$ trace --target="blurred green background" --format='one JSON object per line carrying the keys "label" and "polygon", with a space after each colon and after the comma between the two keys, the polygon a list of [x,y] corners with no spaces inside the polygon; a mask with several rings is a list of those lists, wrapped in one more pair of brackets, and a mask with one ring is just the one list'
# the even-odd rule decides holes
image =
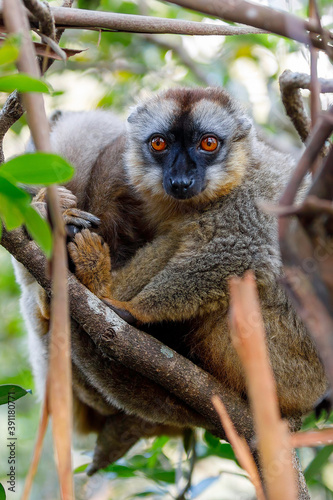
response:
{"label": "blurred green background", "polygon": [[[147,93],[172,86],[219,85],[225,87],[242,102],[254,118],[260,131],[273,145],[298,157],[303,148],[284,111],[279,97],[278,76],[286,69],[309,73],[309,55],[307,49],[294,42],[272,35],[255,35],[224,37],[211,36],[141,35],[122,33],[102,33],[68,29],[62,37],[61,47],[85,50],[65,63],[55,62],[46,75],[46,80],[60,95],[45,98],[48,114],[57,109],[79,110],[111,107],[125,118],[131,105]],[[253,488],[236,463],[229,445],[220,443],[210,435],[199,432],[196,450],[197,458],[193,474],[192,487],[184,497],[180,495],[193,458],[193,449],[186,452],[179,441],[162,438],[141,443],[106,473],[87,480],[84,472],[78,472],[75,477],[77,499],[118,500],[140,498],[196,498],[203,500],[254,499]],[[29,366],[25,328],[19,312],[19,290],[15,283],[9,255],[0,247],[0,384],[17,383],[27,389],[33,389],[33,393],[17,401],[17,493],[8,495],[9,499],[19,498],[31,458],[39,419],[40,408]],[[154,0],[123,1],[119,0],[78,0],[73,7],[209,22],[221,22]],[[332,445],[315,449],[303,449],[300,454],[313,499],[333,499],[333,476]],[[33,489],[32,499],[55,500],[59,498],[53,457],[51,436],[48,432],[41,462]],[[7,135],[5,142],[6,158],[23,151],[29,134],[24,116]],[[6,406],[0,406],[0,482],[5,485],[7,471],[6,426]],[[272,0],[264,4],[307,17],[307,2],[295,0]],[[73,455],[75,468],[91,460],[83,451],[91,452],[94,442],[93,438],[77,443]],[[320,0],[319,7],[323,25],[333,27],[333,8],[331,0]],[[332,78],[332,66],[324,54],[319,55],[319,77]],[[322,106],[326,108],[332,96],[322,96]],[[316,425],[311,415],[306,422],[307,427]],[[50,5],[62,5],[60,1],[50,1]],[[2,105],[7,95],[1,94]],[[305,90],[303,94],[306,102],[308,94]]]}

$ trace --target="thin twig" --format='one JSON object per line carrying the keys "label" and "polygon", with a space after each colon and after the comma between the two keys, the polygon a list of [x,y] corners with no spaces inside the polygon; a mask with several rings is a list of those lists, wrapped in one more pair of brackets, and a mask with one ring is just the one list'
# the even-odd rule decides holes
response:
{"label": "thin twig", "polygon": [[67,56],[65,51],[59,47],[58,43],[51,38],[42,33],[37,30],[36,31],[39,35],[40,36],[42,41],[52,49],[60,58],[62,60],[65,62],[67,60]]}
{"label": "thin twig", "polygon": [[[317,172],[312,185],[309,191],[309,195],[315,196],[319,198],[331,201],[333,194],[333,173],[332,169],[333,159],[333,145],[331,145],[329,152],[327,156],[323,161],[321,169],[316,171]],[[332,123],[332,131],[333,129],[333,121]],[[333,118],[333,112],[332,115]]]}
{"label": "thin twig", "polygon": [[282,421],[279,408],[276,386],[272,369],[270,364],[265,340],[266,336],[253,272],[247,272],[243,279],[234,277],[230,280],[231,312],[231,328],[232,340],[243,365],[246,377],[248,394],[253,412],[261,464],[269,500],[279,500],[283,499],[296,500],[297,496],[297,487],[295,471],[292,466],[292,450],[287,422]]}
{"label": "thin twig", "polygon": [[292,446],[296,448],[303,447],[309,447],[325,445],[333,443],[333,427],[328,428],[316,431],[298,432],[291,435],[291,440]]}
{"label": "thin twig", "polygon": [[[326,301],[321,297],[324,293],[322,283],[318,283],[321,276],[320,270],[307,275],[301,268],[296,265],[301,261],[301,257],[298,262],[294,262],[294,265],[285,265],[285,286],[291,296],[294,300],[295,309],[300,317],[304,322],[311,333],[320,354],[328,378],[332,387],[333,381],[333,320],[329,310],[326,307],[329,302],[329,297],[325,294]],[[298,223],[297,231],[298,237],[298,243],[303,243],[303,248],[307,247],[306,233]],[[321,289],[321,295],[318,294],[319,285]],[[309,259],[313,255],[309,252]],[[294,234],[297,228],[293,227]],[[327,263],[331,264],[332,259]],[[301,239],[303,232],[303,241]]]}
{"label": "thin twig", "polygon": [[[320,92],[320,87],[318,79],[318,51],[311,43],[310,48],[310,64],[311,86],[310,99],[311,121],[311,129],[313,129],[317,120],[319,113],[321,109]],[[309,0],[309,10],[310,18],[313,22],[317,24],[318,30],[322,33],[322,28],[317,5],[316,0]],[[320,159],[318,158],[313,164],[311,170],[313,174],[319,168],[320,164]],[[314,37],[311,35],[312,41]]]}
{"label": "thin twig", "polygon": [[[49,209],[53,226],[54,245],[52,257],[52,274],[53,278],[52,289],[50,330],[51,334],[51,339],[47,398],[52,418],[52,426],[55,446],[57,454],[57,461],[61,491],[64,499],[69,500],[73,498],[73,486],[71,465],[72,394],[70,351],[70,335],[67,284],[67,252],[65,242],[65,236],[64,223],[60,211],[57,191],[54,185],[47,188]],[[4,18],[8,32],[20,34],[23,42],[20,49],[20,54],[17,64],[19,70],[36,78],[40,78],[40,72],[29,31],[29,24],[25,9],[21,0],[4,0]],[[44,107],[43,95],[36,93],[26,93],[22,97],[27,114],[27,118],[36,149],[43,151],[51,151],[48,122]]]}
{"label": "thin twig", "polygon": [[21,500],[28,500],[32,486],[35,475],[36,474],[42,450],[42,447],[44,439],[48,424],[49,416],[49,410],[47,402],[47,398],[45,398],[43,402],[42,409],[36,442],[35,444],[33,457],[31,463],[25,482],[24,489]]}
{"label": "thin twig", "polygon": [[227,436],[230,443],[242,468],[247,472],[255,488],[257,497],[258,500],[265,500],[265,497],[260,478],[258,470],[248,445],[244,439],[238,435],[224,405],[219,397],[213,395],[212,402],[218,414]]}

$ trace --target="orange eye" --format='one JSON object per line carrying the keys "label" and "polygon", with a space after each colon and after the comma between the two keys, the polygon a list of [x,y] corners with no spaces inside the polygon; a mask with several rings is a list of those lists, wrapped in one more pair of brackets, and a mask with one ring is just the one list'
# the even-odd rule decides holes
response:
{"label": "orange eye", "polygon": [[206,151],[211,152],[216,150],[218,146],[218,140],[213,136],[207,136],[201,140],[200,146],[201,148],[202,149]]}
{"label": "orange eye", "polygon": [[151,146],[155,151],[160,152],[165,150],[167,144],[164,138],[160,136],[155,136],[155,137],[151,139]]}

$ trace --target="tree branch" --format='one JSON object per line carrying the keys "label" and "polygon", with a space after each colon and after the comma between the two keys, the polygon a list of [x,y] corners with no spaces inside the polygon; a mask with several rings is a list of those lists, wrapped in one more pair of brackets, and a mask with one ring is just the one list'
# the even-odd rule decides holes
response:
{"label": "tree branch", "polygon": [[[311,133],[307,146],[294,171],[291,178],[282,195],[279,202],[279,205],[284,206],[288,206],[292,205],[296,196],[298,190],[305,176],[317,158],[325,142],[331,134],[333,130],[333,105],[327,111],[320,114],[317,120],[315,127]],[[282,219],[280,228],[281,232],[284,228],[284,224],[287,221]]]}
{"label": "tree branch", "polygon": [[[193,35],[222,35],[226,36],[248,34],[258,34],[267,33],[265,31],[247,27],[222,26],[220,25],[174,19],[167,19],[156,17],[124,14],[96,11],[92,11],[81,9],[69,9],[62,7],[51,7],[51,11],[58,29],[69,28],[74,28],[103,31],[115,31],[139,33],[163,33]],[[3,11],[0,8],[0,17]],[[32,24],[34,24],[32,17],[31,19]]]}
{"label": "tree branch", "polygon": [[[309,135],[311,127],[311,122],[305,110],[300,89],[304,89],[311,90],[312,86],[311,80],[311,76],[303,73],[295,73],[289,70],[285,70],[279,78],[281,97],[287,114],[290,118],[303,143],[305,143]],[[315,79],[318,84],[318,91],[321,93],[328,93],[333,92],[333,80],[319,79]]]}
{"label": "tree branch", "polygon": [[[134,370],[160,385],[183,401],[199,413],[204,416],[207,421],[207,427],[215,430],[216,435],[226,438],[219,419],[211,402],[212,395],[216,394],[220,397],[233,419],[237,432],[250,441],[253,435],[252,417],[247,404],[237,393],[223,386],[215,379],[190,361],[164,345],[159,341],[145,333],[140,331],[129,325],[81,284],[73,275],[69,272],[68,284],[71,316],[81,325],[105,356],[109,357]],[[24,265],[42,287],[50,294],[50,279],[45,275],[46,259],[33,241],[29,241],[23,229],[10,232],[4,230],[1,243],[16,259]]]}
{"label": "tree branch", "polygon": [[[292,451],[287,423],[282,420],[278,400],[276,384],[267,349],[265,328],[261,312],[258,293],[253,271],[248,271],[243,278],[235,277],[230,280],[230,321],[232,341],[244,368],[248,395],[254,418],[255,431],[258,442],[259,458],[263,472],[268,499],[273,500],[288,499],[293,500],[297,498],[296,476],[292,466]],[[279,462],[279,469],[274,471],[274,466]],[[252,321],[255,316],[256,322]]]}
{"label": "tree branch", "polygon": [[55,27],[53,18],[49,4],[45,2],[41,2],[38,0],[23,0],[24,4],[29,11],[37,18],[40,24],[40,28],[43,33],[47,36],[54,40],[55,38]]}
{"label": "tree branch", "polygon": [[12,125],[23,115],[24,111],[21,101],[20,97],[17,91],[13,91],[9,96],[0,112],[0,164],[2,164],[5,160],[3,149],[3,140],[5,135]]}
{"label": "tree branch", "polygon": [[216,1],[214,0],[172,0],[172,2],[183,7],[216,17],[221,19],[244,24],[250,26],[269,31],[278,35],[283,36],[308,45],[312,45],[319,49],[323,50],[333,59],[333,47],[328,43],[327,38],[331,41],[333,34],[327,30],[322,30],[326,33],[326,38],[315,37],[311,39],[310,32],[316,35],[321,34],[316,23],[312,21],[307,21],[291,14],[243,0]]}

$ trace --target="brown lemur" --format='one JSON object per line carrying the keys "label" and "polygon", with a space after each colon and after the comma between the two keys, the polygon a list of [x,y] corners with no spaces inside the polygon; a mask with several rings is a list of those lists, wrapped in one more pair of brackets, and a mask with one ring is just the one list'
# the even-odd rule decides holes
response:
{"label": "brown lemur", "polygon": [[[291,158],[273,149],[258,138],[251,121],[237,102],[224,90],[216,88],[198,89],[177,88],[162,92],[140,103],[130,114],[126,125],[108,111],[59,113],[52,124],[51,139],[54,150],[68,159],[76,168],[75,177],[66,186],[75,196],[65,189],[61,191],[65,222],[81,229],[68,246],[77,277],[97,296],[130,313],[138,322],[140,328],[154,335],[213,375],[227,386],[245,397],[246,389],[243,371],[230,339],[228,320],[228,278],[252,269],[256,276],[271,362],[276,379],[281,410],[285,417],[297,417],[309,411],[327,388],[327,380],[312,339],[299,319],[279,281],[283,272],[278,242],[276,217],[259,210],[258,199],[276,203],[290,177],[294,164]],[[118,364],[104,359],[84,331],[73,329],[73,388],[81,428],[100,430],[105,425],[101,439],[110,439],[112,449],[124,430],[129,434],[116,451],[98,462],[96,468],[122,455],[140,436],[174,432],[187,426],[204,425],[200,415],[189,409],[185,412],[177,399],[155,384]],[[16,273],[23,290],[22,310],[28,324],[32,362],[37,383],[42,391],[46,373],[47,357],[48,308],[45,293],[21,265],[16,263]],[[42,209],[45,198],[42,190],[34,200],[35,206]],[[163,404],[166,397],[175,410],[165,415]]]}

